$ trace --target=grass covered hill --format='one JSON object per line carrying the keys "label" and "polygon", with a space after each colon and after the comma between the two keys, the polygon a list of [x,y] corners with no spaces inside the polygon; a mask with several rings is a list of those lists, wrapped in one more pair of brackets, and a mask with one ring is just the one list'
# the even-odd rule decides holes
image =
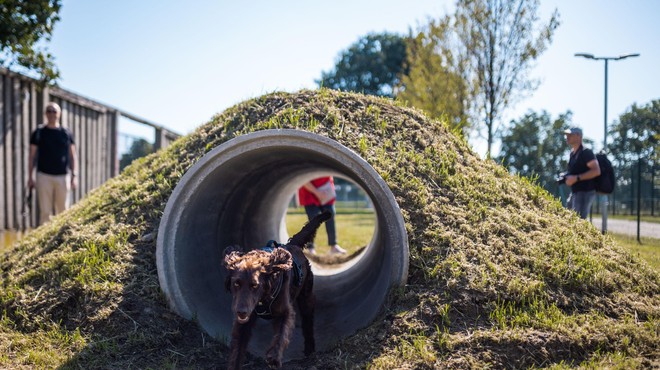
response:
{"label": "grass covered hill", "polygon": [[[390,100],[327,90],[275,93],[238,104],[164,150],[140,160],[53,221],[31,233],[2,258],[0,361],[1,368],[63,367],[70,368],[224,368],[227,349],[191,323],[171,313],[159,288],[155,260],[156,234],[167,200],[180,178],[207,151],[236,136],[263,129],[294,128],[330,137],[364,157],[387,182],[402,209],[410,244],[410,273],[407,288],[394,292],[376,322],[338,344],[336,348],[308,359],[287,364],[288,368],[334,369],[339,368],[562,368],[566,367],[645,368],[659,366],[660,275],[637,257],[628,254],[586,222],[567,211],[546,192],[526,179],[509,175],[500,165],[479,159],[464,141],[448,131],[445,125]],[[246,368],[264,368],[263,359],[251,358]]]}

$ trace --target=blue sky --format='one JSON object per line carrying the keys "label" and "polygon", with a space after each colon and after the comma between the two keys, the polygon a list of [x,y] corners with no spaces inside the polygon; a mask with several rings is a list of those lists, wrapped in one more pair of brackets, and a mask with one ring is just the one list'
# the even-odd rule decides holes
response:
{"label": "blue sky", "polygon": [[[404,34],[424,23],[430,17],[436,18],[452,11],[454,1],[407,0],[357,1],[270,1],[258,0],[246,2],[212,0],[182,1],[160,0],[124,0],[102,1],[64,0],[60,21],[56,26],[50,46],[62,75],[59,83],[61,87],[140,116],[183,134],[189,133],[216,114],[241,101],[275,91],[296,91],[303,88],[315,88],[322,71],[332,70],[339,53],[366,33],[388,31]],[[530,109],[537,111],[544,109],[554,116],[572,109],[575,124],[583,128],[586,137],[596,141],[596,149],[600,148],[603,136],[604,104],[604,63],[572,56],[577,52],[587,52],[599,56],[615,56],[628,53],[641,53],[640,57],[609,63],[608,114],[610,123],[634,103],[643,104],[660,97],[660,27],[660,0],[541,0],[541,18],[545,21],[556,7],[560,13],[561,24],[550,47],[542,56],[532,72],[532,77],[540,79],[541,85],[532,95],[507,111],[505,121],[519,117]],[[474,138],[472,142],[480,152],[484,143]]]}

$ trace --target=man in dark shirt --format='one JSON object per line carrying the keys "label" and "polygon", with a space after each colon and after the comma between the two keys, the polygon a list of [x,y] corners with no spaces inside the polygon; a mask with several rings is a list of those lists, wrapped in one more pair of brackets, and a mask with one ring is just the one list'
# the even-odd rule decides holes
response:
{"label": "man in dark shirt", "polygon": [[[75,143],[72,135],[67,129],[60,126],[61,108],[55,103],[49,103],[45,109],[47,124],[38,127],[30,137],[29,170],[28,186],[33,189],[36,185],[39,208],[39,226],[47,221],[51,215],[55,215],[68,208],[69,190],[76,188],[76,169]],[[36,182],[33,177],[35,158],[37,171]],[[72,170],[69,175],[68,169]]]}
{"label": "man in dark shirt", "polygon": [[592,150],[583,147],[582,136],[582,129],[575,127],[564,131],[567,143],[571,148],[571,150],[566,178],[566,184],[571,187],[571,194],[567,202],[567,207],[577,212],[581,218],[586,219],[589,213],[591,206],[596,194],[595,190],[596,186],[594,179],[600,175],[600,168],[597,160]]}

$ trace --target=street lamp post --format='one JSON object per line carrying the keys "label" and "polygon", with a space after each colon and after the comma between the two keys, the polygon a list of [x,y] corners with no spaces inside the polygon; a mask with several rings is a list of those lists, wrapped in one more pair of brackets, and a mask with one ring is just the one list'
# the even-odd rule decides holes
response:
{"label": "street lamp post", "polygon": [[[605,65],[604,74],[605,75],[604,82],[604,126],[603,149],[605,152],[607,144],[608,122],[608,62],[611,60],[620,60],[632,57],[637,57],[641,55],[638,53],[621,55],[617,57],[597,57],[592,54],[586,53],[576,53],[575,56],[595,60],[604,60],[604,67]],[[604,234],[607,230],[607,214],[608,198],[605,193],[602,197],[602,233]]]}

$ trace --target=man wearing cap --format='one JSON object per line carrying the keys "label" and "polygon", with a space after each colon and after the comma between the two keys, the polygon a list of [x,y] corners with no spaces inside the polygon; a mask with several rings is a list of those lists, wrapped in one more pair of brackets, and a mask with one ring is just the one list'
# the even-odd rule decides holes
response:
{"label": "man wearing cap", "polygon": [[568,199],[567,203],[567,207],[577,212],[581,218],[586,219],[589,213],[591,206],[596,194],[595,190],[596,186],[594,179],[600,175],[601,171],[597,160],[592,150],[584,148],[582,141],[583,136],[580,128],[574,127],[564,131],[567,143],[571,148],[567,174],[565,178],[566,184],[571,187],[571,194]]}

